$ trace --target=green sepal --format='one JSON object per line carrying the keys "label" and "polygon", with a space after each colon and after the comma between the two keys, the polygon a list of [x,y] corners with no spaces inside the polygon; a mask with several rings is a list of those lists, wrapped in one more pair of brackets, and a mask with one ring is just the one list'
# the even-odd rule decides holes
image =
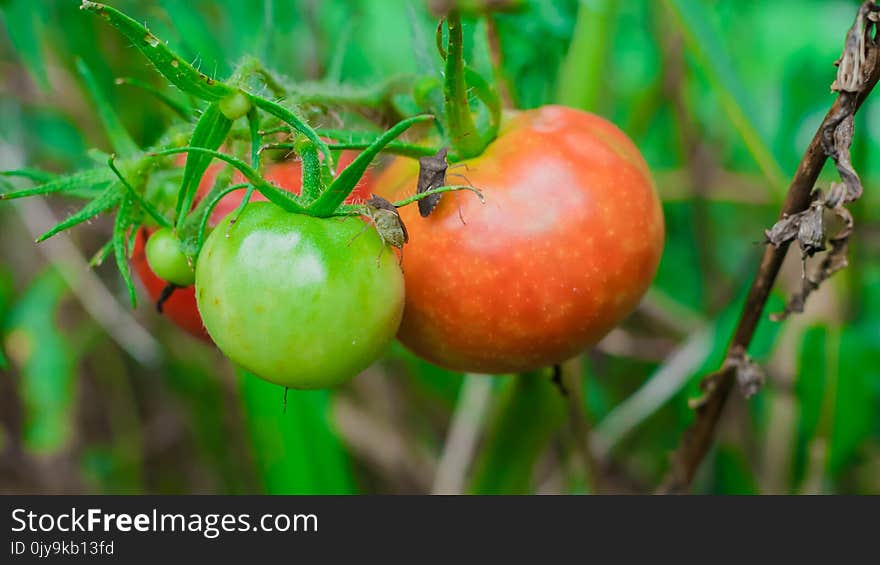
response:
{"label": "green sepal", "polygon": [[[219,109],[219,104],[215,102],[209,105],[197,123],[192,135],[190,146],[214,150],[218,149],[223,143],[231,129],[232,123]],[[181,227],[191,207],[196,195],[200,181],[211,161],[211,156],[202,154],[187,156],[183,179],[178,195],[176,210],[176,225],[178,229]]]}
{"label": "green sepal", "polygon": [[181,147],[150,153],[154,156],[160,156],[181,153],[200,153],[211,156],[226,162],[238,169],[247,180],[262,194],[270,201],[289,212],[298,213],[306,213],[306,209],[289,193],[276,187],[269,183],[254,169],[239,159],[214,150],[197,147]]}
{"label": "green sepal", "polygon": [[413,125],[419,123],[435,119],[430,115],[422,115],[403,120],[387,131],[355,158],[336,178],[322,194],[309,207],[309,214],[319,217],[326,217],[332,215],[354,189],[369,165],[383,148]]}

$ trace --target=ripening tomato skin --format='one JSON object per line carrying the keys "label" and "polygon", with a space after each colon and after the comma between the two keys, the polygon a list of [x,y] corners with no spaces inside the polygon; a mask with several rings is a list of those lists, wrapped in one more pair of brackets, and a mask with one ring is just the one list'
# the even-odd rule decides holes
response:
{"label": "ripening tomato skin", "polygon": [[332,387],[358,374],[376,359],[394,337],[402,317],[404,282],[395,255],[384,249],[375,229],[364,230],[365,223],[357,217],[323,219],[286,212],[272,203],[251,203],[230,230],[227,217],[205,241],[196,269],[196,293],[200,313],[211,337],[223,353],[237,364],[268,381],[291,388],[307,389]]}
{"label": "ripening tomato skin", "polygon": [[[632,142],[617,128],[599,116],[559,106],[548,106],[508,116],[498,137],[480,157],[466,161],[467,167],[449,171],[448,184],[464,184],[453,173],[461,173],[486,196],[485,206],[470,192],[446,194],[432,216],[422,219],[414,205],[400,210],[411,238],[402,255],[406,287],[406,307],[398,337],[404,345],[423,358],[449,369],[494,374],[531,370],[567,360],[597,342],[633,310],[652,281],[662,253],[665,232],[662,211],[647,165]],[[415,191],[418,165],[414,160],[398,159],[375,181],[383,195],[394,201]]]}
{"label": "ripening tomato skin", "polygon": [[[163,314],[179,327],[195,337],[208,341],[210,338],[204,328],[196,304],[195,293],[192,287],[176,289],[163,306]],[[136,237],[131,262],[133,269],[142,283],[151,301],[156,303],[167,283],[156,275],[147,263],[144,251],[144,247],[149,235],[145,230],[140,230]],[[301,187],[301,164],[297,161],[284,161],[267,165],[264,175],[266,179],[282,188],[298,194]],[[245,194],[244,189],[227,195],[215,206],[208,224],[213,227],[238,208]],[[213,163],[204,174],[198,188],[197,199],[203,198],[211,190],[218,174],[224,168],[222,163]],[[349,198],[349,202],[366,200],[370,196],[372,189],[371,174],[368,170]],[[337,162],[337,169],[341,170],[355,158],[358,153],[351,151],[343,151]],[[254,192],[250,201],[266,201],[261,194]],[[236,172],[234,183],[245,182],[241,175]],[[185,163],[185,157],[181,157],[178,162],[182,167]]]}

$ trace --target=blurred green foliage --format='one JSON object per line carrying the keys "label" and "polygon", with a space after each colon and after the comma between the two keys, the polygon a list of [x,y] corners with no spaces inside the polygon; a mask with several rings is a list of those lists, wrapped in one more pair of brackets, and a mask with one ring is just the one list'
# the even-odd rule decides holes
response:
{"label": "blurred green foliage", "polygon": [[[775,220],[787,181],[833,98],[829,91],[845,35],[859,3],[853,0],[601,0],[527,0],[522,11],[493,15],[503,50],[502,73],[519,108],[563,101],[607,116],[633,137],[655,174],[667,222],[667,244],[656,282],[643,307],[625,324],[623,344],[607,342],[584,357],[587,410],[597,429],[643,386],[659,400],[607,447],[611,470],[622,489],[650,490],[666,469],[667,455],[692,417],[686,401],[697,394],[698,377],[718,366],[761,251],[762,230]],[[396,343],[382,361],[346,388],[330,392],[290,392],[284,414],[280,389],[233,371],[211,348],[189,339],[141,305],[135,314],[163,344],[163,358],[154,366],[139,366],[104,335],[101,346],[76,334],[96,332],[58,274],[36,253],[19,217],[26,209],[1,206],[0,216],[0,313],[0,418],[4,431],[0,491],[201,492],[425,492],[440,459],[463,379],[412,357]],[[763,322],[751,352],[768,370],[769,382],[755,400],[734,402],[695,487],[698,492],[880,492],[880,192],[880,106],[871,100],[857,117],[854,159],[867,191],[855,210],[857,227],[849,268],[812,298],[807,313],[782,324]],[[87,148],[111,149],[76,61],[80,60],[139,146],[155,142],[175,114],[148,92],[130,85],[114,85],[114,77],[130,77],[185,102],[116,32],[69,0],[4,0],[0,43],[0,170],[27,165],[65,172],[91,164]],[[435,21],[421,0],[196,0],[113,1],[207,74],[225,78],[240,58],[254,54],[286,76],[363,87],[401,73],[441,73],[434,43]],[[543,375],[497,377],[468,472],[468,492],[579,491],[571,448],[561,438],[560,400]],[[491,70],[484,20],[465,21],[466,57],[481,71]],[[703,330],[711,342],[685,373],[666,381],[675,348]],[[87,257],[108,237],[106,221],[73,233]],[[769,307],[776,311],[799,282],[800,265],[794,256]],[[123,288],[114,270],[102,268],[96,274],[119,296]],[[70,213],[67,202],[53,202],[59,215]],[[66,477],[47,480],[51,467]],[[829,167],[819,186],[835,178]]]}

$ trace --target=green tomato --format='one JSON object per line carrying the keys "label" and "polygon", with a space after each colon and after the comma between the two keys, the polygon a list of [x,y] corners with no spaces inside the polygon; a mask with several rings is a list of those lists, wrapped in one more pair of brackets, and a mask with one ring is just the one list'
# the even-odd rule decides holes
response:
{"label": "green tomato", "polygon": [[196,268],[196,292],[198,307],[207,331],[223,353],[238,365],[268,381],[291,388],[308,389],[330,387],[352,378],[372,363],[393,339],[401,320],[404,298],[403,276],[394,253],[384,248],[374,229],[365,229],[365,222],[357,217],[321,219],[287,212],[267,201],[249,203],[230,230],[230,216],[223,220],[205,241]]}
{"label": "green tomato", "polygon": [[193,285],[195,278],[195,274],[188,258],[180,248],[180,244],[171,228],[162,228],[151,234],[146,244],[145,249],[147,261],[153,272],[160,278],[170,283],[183,287]]}

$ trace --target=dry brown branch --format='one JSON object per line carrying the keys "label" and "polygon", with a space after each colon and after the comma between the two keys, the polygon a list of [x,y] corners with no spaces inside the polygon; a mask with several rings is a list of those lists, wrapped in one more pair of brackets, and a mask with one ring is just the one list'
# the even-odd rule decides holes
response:
{"label": "dry brown branch", "polygon": [[[858,178],[849,164],[848,145],[837,138],[851,136],[852,118],[880,78],[880,48],[874,36],[880,8],[873,0],[862,4],[854,24],[848,32],[843,57],[838,61],[839,69],[837,79],[831,88],[840,93],[814,136],[801,161],[789,188],[780,216],[780,222],[809,210],[815,199],[814,186],[828,157],[833,158],[845,185],[853,189]],[[789,246],[798,237],[780,238],[777,245],[767,244],[757,274],[752,284],[722,368],[704,379],[702,385],[704,396],[697,401],[695,420],[685,433],[678,448],[671,457],[671,467],[659,489],[658,493],[679,493],[687,491],[701,463],[712,444],[716,429],[726,403],[738,378],[742,379],[743,366],[750,371],[752,366],[745,355],[764,310],[767,299],[781,267]],[[839,151],[844,144],[846,151]]]}

